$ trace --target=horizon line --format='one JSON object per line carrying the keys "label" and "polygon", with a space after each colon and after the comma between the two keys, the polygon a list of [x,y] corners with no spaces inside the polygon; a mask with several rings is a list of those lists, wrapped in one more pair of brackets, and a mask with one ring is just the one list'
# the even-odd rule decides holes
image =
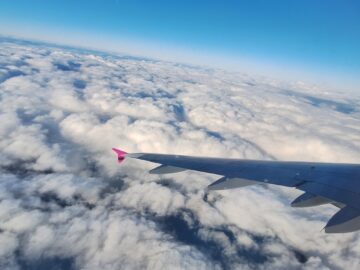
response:
{"label": "horizon line", "polygon": [[[148,53],[140,47],[136,48],[136,40],[125,39],[112,41],[112,46],[106,46],[100,43],[96,45],[93,41],[86,45],[78,40],[58,40],[37,35],[23,35],[15,33],[3,33],[0,29],[0,37],[45,44],[49,46],[75,48],[102,53],[107,53],[115,55],[119,54],[137,58],[142,58],[148,60],[162,61],[167,62],[206,68],[218,69],[230,72],[241,73],[245,75],[256,77],[262,77],[268,80],[277,80],[281,83],[302,83],[310,87],[314,87],[326,88],[327,90],[339,92],[350,91],[358,91],[360,87],[360,80],[347,85],[331,76],[324,71],[318,76],[314,76],[314,72],[293,68],[297,65],[287,65],[283,63],[271,63],[277,61],[271,60],[263,60],[261,63],[253,57],[245,57],[239,56],[229,59],[227,56],[207,51],[208,55],[200,54],[196,54],[196,50],[185,48],[170,48],[166,45],[152,41],[148,41],[149,47]],[[154,50],[153,45],[157,45],[163,49],[159,55],[159,50]],[[113,47],[120,43],[123,45],[120,49]],[[195,57],[194,61],[188,60]],[[282,77],[287,73],[287,78]],[[181,53],[176,56],[175,52]],[[132,50],[128,49],[134,45]],[[105,39],[108,43],[111,40]],[[90,36],[82,35],[88,38]],[[325,77],[330,80],[324,80]],[[312,76],[306,76],[311,74]]]}

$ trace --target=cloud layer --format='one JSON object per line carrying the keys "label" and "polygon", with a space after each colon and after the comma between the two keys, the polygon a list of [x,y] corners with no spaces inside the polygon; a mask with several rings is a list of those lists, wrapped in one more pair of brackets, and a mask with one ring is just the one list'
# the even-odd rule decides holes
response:
{"label": "cloud layer", "polygon": [[168,269],[287,269],[291,268],[356,269],[359,264],[360,241],[358,233],[339,235],[326,235],[321,231],[326,221],[336,210],[332,205],[302,210],[289,208],[289,202],[300,193],[295,190],[269,186],[260,186],[205,194],[204,189],[216,176],[190,172],[158,177],[146,173],[153,165],[138,161],[126,160],[122,166],[118,165],[110,148],[116,146],[131,152],[154,152],[261,159],[302,160],[340,162],[360,162],[360,97],[325,91],[300,84],[286,84],[234,73],[165,62],[3,39],[0,43],[0,269],[100,269]]}

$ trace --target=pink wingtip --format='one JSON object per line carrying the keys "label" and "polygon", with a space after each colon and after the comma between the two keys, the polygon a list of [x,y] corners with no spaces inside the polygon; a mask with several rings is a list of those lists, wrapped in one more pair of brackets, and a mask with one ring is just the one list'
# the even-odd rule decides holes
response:
{"label": "pink wingtip", "polygon": [[116,153],[118,158],[118,162],[121,163],[123,160],[124,162],[125,157],[127,153],[127,152],[121,150],[116,148],[112,148],[112,150]]}

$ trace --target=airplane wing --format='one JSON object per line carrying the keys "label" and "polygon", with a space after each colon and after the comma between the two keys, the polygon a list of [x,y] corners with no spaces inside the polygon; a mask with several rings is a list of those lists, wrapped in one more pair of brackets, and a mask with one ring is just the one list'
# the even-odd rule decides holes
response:
{"label": "airplane wing", "polygon": [[330,203],[341,209],[329,220],[325,227],[325,233],[339,233],[352,232],[360,229],[360,164],[328,163],[302,162],[280,161],[253,160],[218,158],[198,157],[178,155],[170,155],[150,153],[135,153],[129,154],[113,147],[113,151],[118,155],[118,161],[121,162],[127,157],[162,164],[149,172],[153,174],[163,174],[180,172],[186,170],[191,170],[221,175],[222,177],[207,187],[208,190],[222,190],[242,187],[259,183],[265,183],[279,185],[296,188],[305,192],[292,202],[290,206],[297,207],[307,207],[320,205]]}

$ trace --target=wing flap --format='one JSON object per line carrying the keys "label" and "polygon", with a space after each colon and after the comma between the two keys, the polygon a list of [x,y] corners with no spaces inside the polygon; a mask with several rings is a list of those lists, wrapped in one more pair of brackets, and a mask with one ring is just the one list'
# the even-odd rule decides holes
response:
{"label": "wing flap", "polygon": [[208,190],[222,190],[238,188],[256,184],[258,184],[258,182],[253,181],[245,179],[223,177],[218,180],[214,182],[207,187]]}
{"label": "wing flap", "polygon": [[321,196],[316,195],[306,192],[305,193],[296,198],[291,204],[292,207],[308,207],[317,206],[325,204],[331,203],[332,201],[328,199]]}
{"label": "wing flap", "polygon": [[347,206],[338,211],[328,222],[324,229],[326,233],[343,233],[352,232],[356,231],[360,229],[360,211],[351,207]]}
{"label": "wing flap", "polygon": [[168,174],[175,173],[183,171],[187,170],[186,169],[173,166],[161,165],[149,171],[150,174]]}
{"label": "wing flap", "polygon": [[297,186],[297,188],[306,192],[329,199],[329,200],[341,203],[356,209],[360,211],[359,198],[358,194],[350,191],[340,189],[330,186],[314,182],[305,182],[304,184]]}

